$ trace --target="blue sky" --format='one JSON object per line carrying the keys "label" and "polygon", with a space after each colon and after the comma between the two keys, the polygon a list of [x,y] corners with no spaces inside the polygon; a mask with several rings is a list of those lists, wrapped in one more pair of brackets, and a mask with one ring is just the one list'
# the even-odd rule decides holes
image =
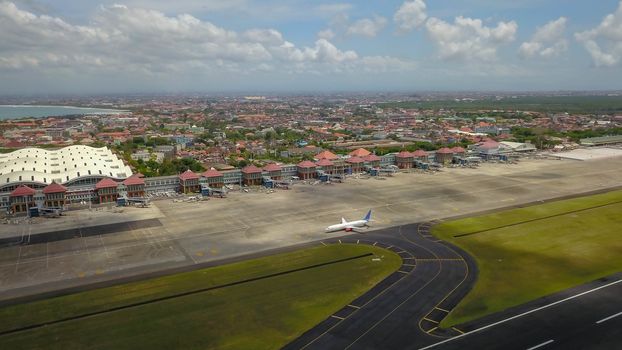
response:
{"label": "blue sky", "polygon": [[444,0],[307,1],[297,0],[204,0],[152,1],[0,0],[0,94],[76,93],[276,91],[384,91],[459,90],[601,90],[620,89],[619,78],[622,74],[622,0],[580,1],[525,0],[519,1],[469,0],[456,1]]}

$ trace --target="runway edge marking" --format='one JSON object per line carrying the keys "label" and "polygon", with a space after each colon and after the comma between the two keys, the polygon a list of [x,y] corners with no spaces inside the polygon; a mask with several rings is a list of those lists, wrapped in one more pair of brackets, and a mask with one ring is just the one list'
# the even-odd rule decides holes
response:
{"label": "runway edge marking", "polygon": [[600,324],[614,318],[619,316],[622,315],[622,312],[618,312],[620,313],[615,314],[600,320],[596,322],[596,324]]}
{"label": "runway edge marking", "polygon": [[543,306],[508,318],[479,328],[439,342],[434,344],[429,345],[419,349],[424,350],[430,349],[435,347],[452,341],[487,329],[527,315],[562,303],[591,293],[611,286],[620,283],[622,283],[622,279],[606,284],[572,296],[566,298]]}
{"label": "runway edge marking", "polygon": [[554,342],[554,341],[555,340],[551,339],[535,346],[529,348],[526,350],[534,350],[545,346]]}

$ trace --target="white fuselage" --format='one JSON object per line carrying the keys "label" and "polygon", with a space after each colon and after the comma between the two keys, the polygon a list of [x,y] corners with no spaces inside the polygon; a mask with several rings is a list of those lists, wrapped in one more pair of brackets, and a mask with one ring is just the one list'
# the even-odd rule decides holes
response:
{"label": "white fuselage", "polygon": [[355,220],[357,221],[345,222],[329,226],[324,230],[327,232],[332,232],[336,231],[347,230],[345,231],[351,230],[354,228],[361,228],[367,226],[368,221],[366,220]]}

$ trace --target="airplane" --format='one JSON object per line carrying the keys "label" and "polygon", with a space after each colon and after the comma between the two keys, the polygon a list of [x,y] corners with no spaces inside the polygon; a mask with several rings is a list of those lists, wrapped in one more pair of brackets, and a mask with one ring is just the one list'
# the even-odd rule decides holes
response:
{"label": "airplane", "polygon": [[343,217],[341,223],[329,226],[324,230],[327,232],[332,232],[344,230],[347,232],[355,231],[360,228],[369,227],[367,222],[371,221],[371,208],[363,219],[349,222]]}

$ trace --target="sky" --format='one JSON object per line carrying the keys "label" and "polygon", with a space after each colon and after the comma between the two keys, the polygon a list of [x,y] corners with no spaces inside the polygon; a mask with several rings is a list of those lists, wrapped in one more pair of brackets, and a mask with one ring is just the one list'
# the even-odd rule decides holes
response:
{"label": "sky", "polygon": [[433,0],[304,1],[300,0],[135,0],[95,1],[73,0],[0,0],[0,95],[41,94],[93,94],[219,92],[284,92],[383,91],[407,92],[426,91],[522,91],[578,90],[620,90],[622,86],[622,0]]}

